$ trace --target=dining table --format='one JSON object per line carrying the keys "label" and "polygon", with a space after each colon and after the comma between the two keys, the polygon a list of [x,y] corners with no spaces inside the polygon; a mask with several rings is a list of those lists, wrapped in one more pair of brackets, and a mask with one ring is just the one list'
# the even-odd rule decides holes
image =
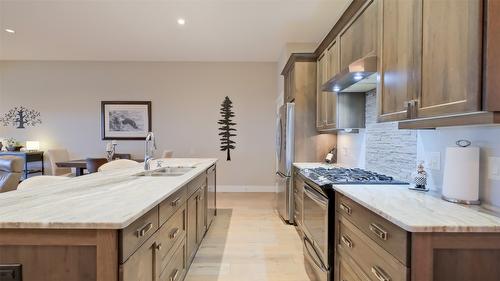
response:
{"label": "dining table", "polygon": [[[77,176],[81,176],[85,174],[84,172],[87,168],[87,161],[84,159],[78,159],[76,160],[71,160],[59,162],[55,162],[57,166],[63,168],[75,168],[75,175]],[[137,162],[141,162],[144,160],[138,159],[130,159]]]}

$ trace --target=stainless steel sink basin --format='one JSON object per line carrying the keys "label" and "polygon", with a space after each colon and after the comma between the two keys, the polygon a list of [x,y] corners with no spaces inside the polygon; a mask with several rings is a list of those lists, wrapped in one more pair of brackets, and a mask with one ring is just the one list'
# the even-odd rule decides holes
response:
{"label": "stainless steel sink basin", "polygon": [[159,176],[172,177],[181,176],[194,169],[196,167],[163,167],[155,170],[147,171],[146,171],[136,174],[136,176],[152,176],[154,177]]}

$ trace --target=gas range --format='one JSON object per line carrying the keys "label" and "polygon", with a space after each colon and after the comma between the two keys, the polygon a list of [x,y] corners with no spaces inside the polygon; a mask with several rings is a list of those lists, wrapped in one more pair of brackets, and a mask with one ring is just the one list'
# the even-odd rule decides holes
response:
{"label": "gas range", "polygon": [[342,168],[338,167],[332,168],[326,168],[318,167],[320,168],[303,169],[299,172],[304,176],[320,186],[339,184],[409,184],[402,181],[396,180],[392,177],[372,172],[357,168]]}

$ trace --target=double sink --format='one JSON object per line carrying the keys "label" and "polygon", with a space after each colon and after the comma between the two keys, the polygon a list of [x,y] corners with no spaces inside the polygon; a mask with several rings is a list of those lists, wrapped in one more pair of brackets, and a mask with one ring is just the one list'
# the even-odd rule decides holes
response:
{"label": "double sink", "polygon": [[181,176],[189,172],[195,168],[196,167],[189,166],[185,166],[187,167],[162,167],[154,170],[144,171],[134,175],[136,176],[140,176],[165,177],[174,177]]}

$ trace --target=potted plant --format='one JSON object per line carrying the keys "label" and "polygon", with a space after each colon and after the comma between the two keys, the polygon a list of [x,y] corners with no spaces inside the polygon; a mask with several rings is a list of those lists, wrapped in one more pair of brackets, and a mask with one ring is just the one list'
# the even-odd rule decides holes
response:
{"label": "potted plant", "polygon": [[6,139],[6,143],[5,145],[7,150],[11,152],[17,151],[21,151],[20,150],[23,146],[13,138],[8,138]]}

